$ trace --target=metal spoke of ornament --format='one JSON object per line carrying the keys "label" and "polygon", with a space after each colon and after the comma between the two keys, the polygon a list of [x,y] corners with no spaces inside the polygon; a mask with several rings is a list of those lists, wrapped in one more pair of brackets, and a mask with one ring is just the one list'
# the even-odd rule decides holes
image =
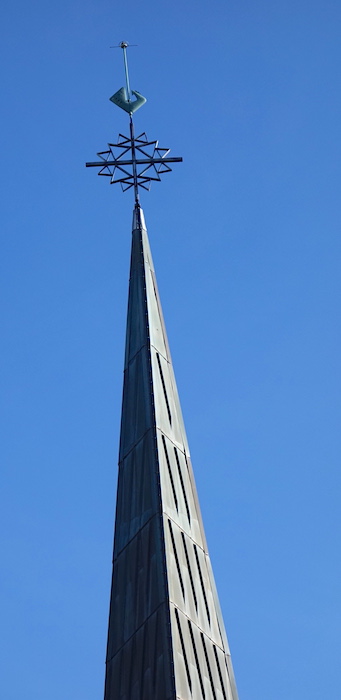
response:
{"label": "metal spoke of ornament", "polygon": [[[86,167],[99,167],[98,175],[110,177],[110,184],[120,183],[123,191],[134,188],[135,202],[139,205],[139,187],[149,191],[152,181],[160,181],[162,174],[171,171],[170,163],[182,162],[182,157],[168,157],[170,149],[158,147],[158,140],[148,141],[145,131],[135,138],[132,114],[147,101],[139,92],[130,89],[126,50],[128,46],[127,42],[121,42],[120,46],[123,50],[126,84],[126,88],[121,88],[109,99],[129,114],[130,124],[130,137],[119,133],[118,143],[108,143],[108,150],[96,153],[101,160],[86,163]],[[132,94],[136,99],[132,101]]]}

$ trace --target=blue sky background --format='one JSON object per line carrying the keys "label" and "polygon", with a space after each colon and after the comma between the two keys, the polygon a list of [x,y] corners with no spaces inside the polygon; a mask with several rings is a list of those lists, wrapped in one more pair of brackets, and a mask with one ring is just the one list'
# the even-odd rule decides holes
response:
{"label": "blue sky background", "polygon": [[338,0],[211,0],[110,2],[106,0],[14,1],[3,6],[0,50],[3,63],[1,153],[2,162],[1,345],[1,447],[4,481],[1,509],[2,554],[1,613],[3,637],[0,695],[3,700],[96,700],[102,698],[110,579],[129,258],[132,198],[83,166],[121,132],[127,132],[127,116],[107,100],[124,83],[121,53],[108,47],[124,39],[139,46],[130,50],[131,85],[149,99],[136,116],[136,128],[185,159],[142,199],[148,227],[213,565],[231,647],[240,700],[320,700],[340,693],[340,357],[340,60],[341,6]]}

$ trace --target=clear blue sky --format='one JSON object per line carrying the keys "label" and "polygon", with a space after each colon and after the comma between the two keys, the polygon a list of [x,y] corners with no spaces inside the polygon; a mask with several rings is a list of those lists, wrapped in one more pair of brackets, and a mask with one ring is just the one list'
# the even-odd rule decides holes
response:
{"label": "clear blue sky", "polygon": [[124,39],[139,46],[130,50],[131,85],[149,99],[136,116],[136,127],[185,158],[143,201],[213,565],[231,646],[240,700],[318,700],[339,697],[341,683],[340,648],[340,229],[341,5],[339,0],[192,0],[111,2],[96,0],[20,1],[3,4],[0,50],[4,69],[1,91],[2,123],[1,381],[2,543],[1,615],[3,640],[0,697],[4,700],[97,700],[102,698],[110,579],[131,223],[132,198],[83,166],[127,128],[127,117],[107,99],[123,84],[122,55],[108,47]]}

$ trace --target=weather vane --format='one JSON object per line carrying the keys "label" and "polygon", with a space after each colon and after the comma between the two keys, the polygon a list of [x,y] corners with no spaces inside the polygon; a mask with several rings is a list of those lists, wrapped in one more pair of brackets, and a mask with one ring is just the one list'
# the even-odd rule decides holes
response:
{"label": "weather vane", "polygon": [[108,143],[109,149],[98,153],[100,160],[96,162],[87,162],[85,167],[100,167],[98,175],[110,177],[111,184],[120,183],[123,191],[134,187],[135,205],[139,206],[139,187],[149,191],[152,181],[161,181],[160,174],[172,171],[168,163],[183,162],[181,157],[168,158],[170,149],[160,148],[157,141],[149,141],[145,132],[135,137],[133,119],[133,113],[146,103],[146,98],[137,91],[130,89],[127,55],[128,42],[122,41],[117,48],[121,48],[123,52],[126,86],[119,89],[109,100],[129,114],[130,128],[130,137],[119,134],[118,143]]}

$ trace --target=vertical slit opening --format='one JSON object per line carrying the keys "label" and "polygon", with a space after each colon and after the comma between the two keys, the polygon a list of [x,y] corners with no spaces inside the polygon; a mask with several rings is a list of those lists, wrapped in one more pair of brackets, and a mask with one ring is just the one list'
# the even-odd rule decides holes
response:
{"label": "vertical slit opening", "polygon": [[210,626],[210,615],[206,593],[203,579],[202,574],[199,558],[196,545],[194,543],[193,545],[198,571],[204,600],[207,616],[209,624]]}
{"label": "vertical slit opening", "polygon": [[159,353],[156,353],[157,361],[161,380],[164,396],[170,425],[172,425],[172,418],[169,403],[167,394],[166,389],[163,372],[159,355]]}
{"label": "vertical slit opening", "polygon": [[205,657],[209,676],[212,692],[214,700],[216,700],[216,694],[211,670],[207,651],[204,636],[202,632],[201,634],[201,639]]}
{"label": "vertical slit opening", "polygon": [[186,671],[187,679],[191,694],[192,694],[192,684],[191,679],[188,662],[186,652],[183,636],[180,622],[179,615],[177,608],[175,608],[175,615],[179,634],[180,640],[184,661]]}
{"label": "vertical slit opening", "polygon": [[226,654],[225,656],[225,664],[227,672],[227,676],[228,676],[230,682],[230,674],[228,665],[227,660]]}
{"label": "vertical slit opening", "polygon": [[163,325],[162,320],[163,322],[163,318],[162,311],[160,305],[159,297],[157,292],[157,288],[155,276],[153,271],[151,267],[150,269],[150,273],[152,281],[154,292],[158,310],[162,333],[166,348],[167,350],[167,344],[165,341]]}
{"label": "vertical slit opening", "polygon": [[197,604],[197,600],[194,583],[188,553],[185,538],[185,536],[183,532],[181,532],[182,539],[185,556],[188,569],[192,591],[194,601],[196,610],[196,612],[198,608]]}
{"label": "vertical slit opening", "polygon": [[168,469],[169,476],[171,484],[172,491],[176,509],[178,513],[178,500],[176,494],[174,482],[170,463],[167,449],[166,442],[164,435],[162,435],[162,439],[164,451]]}
{"label": "vertical slit opening", "polygon": [[216,663],[217,668],[221,686],[222,691],[224,698],[224,700],[227,700],[223,679],[221,671],[221,669],[217,652],[216,647],[214,644],[213,647]]}
{"label": "vertical slit opening", "polygon": [[184,448],[184,456],[186,464],[187,470],[189,471],[188,459],[187,458],[186,451]]}
{"label": "vertical slit opening", "polygon": [[186,510],[189,523],[191,526],[191,520],[189,507],[186,492],[184,483],[182,473],[181,467],[176,447],[174,447],[174,451],[177,464],[178,472],[184,499],[185,503]]}
{"label": "vertical slit opening", "polygon": [[171,521],[169,519],[168,521],[169,527],[172,544],[173,550],[174,555],[176,563],[179,579],[180,584],[184,601],[185,601],[185,592],[181,571],[179,560],[177,552],[176,547]]}
{"label": "vertical slit opening", "polygon": [[194,637],[190,620],[188,620],[188,624],[194,655],[198,673],[199,680],[201,688],[202,696],[205,700],[205,693],[204,686],[202,678],[200,666],[196,648]]}

